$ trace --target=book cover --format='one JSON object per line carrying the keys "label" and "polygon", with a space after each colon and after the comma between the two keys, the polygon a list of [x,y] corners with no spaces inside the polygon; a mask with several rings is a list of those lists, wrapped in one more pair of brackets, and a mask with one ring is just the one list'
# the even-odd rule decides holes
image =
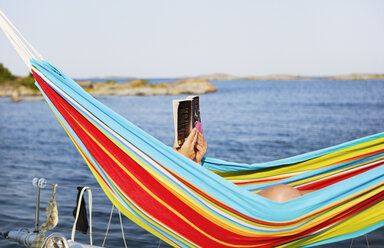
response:
{"label": "book cover", "polygon": [[200,132],[202,132],[201,123],[200,111],[199,106],[199,96],[189,96],[185,99],[177,100],[173,100],[174,127],[175,129],[175,145],[178,149],[184,142],[193,128],[196,128]]}

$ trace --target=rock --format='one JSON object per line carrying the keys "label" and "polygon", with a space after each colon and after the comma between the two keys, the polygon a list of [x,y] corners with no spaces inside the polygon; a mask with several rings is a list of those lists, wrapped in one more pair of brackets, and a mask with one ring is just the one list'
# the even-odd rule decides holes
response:
{"label": "rock", "polygon": [[204,80],[193,79],[190,79],[186,80],[180,80],[169,84],[168,87],[168,94],[172,95],[185,94],[202,94],[209,93],[217,91],[216,87],[210,83]]}
{"label": "rock", "polygon": [[241,78],[236,76],[228,75],[229,74],[216,73],[218,74],[206,75],[196,77],[196,79],[205,80],[219,80],[223,81],[230,80],[240,80]]}
{"label": "rock", "polygon": [[167,89],[165,88],[160,88],[142,87],[144,88],[125,89],[120,90],[116,92],[116,95],[123,96],[130,96],[134,95],[141,96],[163,95],[165,95],[167,94]]}
{"label": "rock", "polygon": [[299,76],[291,75],[269,75],[265,76],[257,76],[247,77],[243,79],[246,80],[255,80],[272,81],[278,81],[295,80],[309,80],[312,78],[308,77]]}
{"label": "rock", "polygon": [[202,94],[214,92],[217,90],[215,86],[205,80],[189,79],[187,80],[181,80],[173,82],[160,84],[148,84],[148,80],[135,80],[129,81],[122,83],[111,84],[99,82],[93,83],[93,86],[90,88],[89,93],[96,96],[114,95],[125,96],[130,96],[134,95],[139,96],[166,95],[193,94]]}
{"label": "rock", "polygon": [[93,87],[93,83],[92,82],[87,80],[83,81],[84,80],[78,80],[80,81],[75,81],[83,88],[91,88]]}
{"label": "rock", "polygon": [[322,79],[329,80],[383,80],[384,78],[384,74],[351,74],[349,75],[345,75],[333,76],[325,77]]}
{"label": "rock", "polygon": [[41,92],[37,90],[33,90],[33,89],[22,86],[20,86],[19,88],[18,86],[19,93],[20,91],[20,96],[24,97],[25,96],[42,96]]}
{"label": "rock", "polygon": [[11,94],[11,98],[12,102],[19,102],[20,100],[20,93],[18,89],[17,88],[13,90]]}
{"label": "rock", "polygon": [[0,88],[0,97],[2,97],[11,96],[13,91],[15,88],[9,85],[1,85]]}

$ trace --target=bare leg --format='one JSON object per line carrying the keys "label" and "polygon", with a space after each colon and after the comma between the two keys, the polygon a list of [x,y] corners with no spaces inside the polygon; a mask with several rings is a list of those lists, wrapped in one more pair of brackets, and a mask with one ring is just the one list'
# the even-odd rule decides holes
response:
{"label": "bare leg", "polygon": [[313,192],[311,191],[304,191],[302,192],[296,189],[291,186],[283,184],[279,184],[265,189],[259,192],[258,194],[271,200],[278,202],[283,202],[291,200],[301,196],[308,193]]}

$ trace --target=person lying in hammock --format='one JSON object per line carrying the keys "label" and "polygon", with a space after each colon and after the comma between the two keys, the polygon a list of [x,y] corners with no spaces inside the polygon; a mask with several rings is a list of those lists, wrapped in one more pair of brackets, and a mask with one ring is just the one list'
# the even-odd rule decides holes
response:
{"label": "person lying in hammock", "polygon": [[[202,133],[199,132],[195,129],[193,129],[183,144],[179,149],[174,144],[173,149],[186,157],[194,161],[199,164],[200,164],[207,150],[207,144]],[[289,185],[283,184],[278,184],[280,185],[275,185],[258,192],[258,194],[264,197],[277,202],[283,202],[288,201],[301,196],[308,193],[313,191],[300,191]]]}

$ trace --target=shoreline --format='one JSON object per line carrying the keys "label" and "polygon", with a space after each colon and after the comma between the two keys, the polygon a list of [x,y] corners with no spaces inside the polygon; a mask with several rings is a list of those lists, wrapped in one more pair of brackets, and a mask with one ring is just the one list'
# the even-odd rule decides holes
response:
{"label": "shoreline", "polygon": [[[113,78],[116,80],[101,80],[97,81],[85,80],[75,80],[78,84],[94,97],[101,96],[143,96],[166,95],[183,95],[181,94],[197,95],[211,93],[218,90],[210,81],[299,81],[314,81],[318,80],[329,81],[343,81],[384,80],[384,74],[355,74],[338,76],[322,77],[309,77],[285,75],[273,75],[258,77],[237,77],[224,74],[214,74],[211,75],[187,78],[161,83],[152,83],[148,80],[138,79],[131,79],[127,81],[117,82],[118,78]],[[0,85],[0,97],[11,97],[12,102],[27,101],[32,101],[45,100],[34,84],[34,79],[30,76],[24,78],[18,77],[14,80],[5,82]],[[29,83],[24,83],[26,78]]]}
{"label": "shoreline", "polygon": [[[147,81],[149,80],[133,80],[120,83],[111,80],[104,82],[98,82],[84,81],[80,80],[76,81],[81,87],[94,97],[114,95],[119,96],[143,96],[166,95],[176,95],[187,94],[198,95],[216,92],[217,88],[212,84],[205,80],[191,79],[186,80],[179,80],[158,84],[152,84]],[[42,100],[44,99],[42,95],[35,86],[26,87],[26,86],[8,83],[9,84],[0,85],[0,97],[11,97],[12,102],[27,101]]]}
{"label": "shoreline", "polygon": [[343,81],[366,80],[384,80],[384,74],[350,74],[346,75],[328,76],[310,76],[288,75],[281,75],[277,74],[262,76],[257,76],[239,77],[231,75],[225,74],[213,74],[211,75],[206,75],[194,77],[189,77],[192,79],[213,80],[222,81],[241,80],[248,81],[246,80],[255,81],[276,81],[283,80],[281,81],[300,80],[306,81],[311,80],[320,80],[333,81],[331,80],[339,81]]}

